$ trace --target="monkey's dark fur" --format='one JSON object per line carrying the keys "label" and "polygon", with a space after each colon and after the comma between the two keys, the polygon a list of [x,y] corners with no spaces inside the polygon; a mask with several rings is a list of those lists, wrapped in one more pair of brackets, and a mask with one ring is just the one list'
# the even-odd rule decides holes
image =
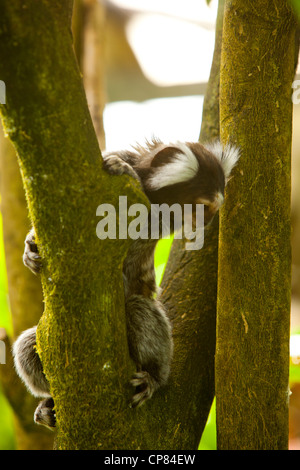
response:
{"label": "monkey's dark fur", "polygon": [[[205,147],[199,143],[178,143],[167,146],[157,139],[143,147],[139,146],[132,151],[107,152],[103,153],[103,167],[111,174],[129,174],[139,181],[150,202],[154,204],[192,204],[194,209],[199,204],[204,204],[204,219],[205,225],[209,223],[223,202],[225,185],[232,169],[239,157],[237,148],[227,145],[224,149],[219,142]],[[132,241],[123,268],[127,331],[129,349],[132,359],[136,362],[137,370],[130,382],[136,389],[132,399],[132,406],[139,406],[152,396],[155,390],[167,383],[173,351],[173,344],[170,322],[161,303],[157,297],[154,266],[154,252],[157,241],[150,238]],[[36,326],[22,333],[15,343],[13,349],[16,369],[19,375],[33,395],[46,398],[41,402],[35,412],[34,418],[37,423],[51,427],[55,427],[54,403],[49,390],[49,384],[43,372],[42,364],[35,350],[36,342]],[[35,236],[33,228],[25,239],[24,264],[37,274],[41,268],[41,261],[35,241]]]}

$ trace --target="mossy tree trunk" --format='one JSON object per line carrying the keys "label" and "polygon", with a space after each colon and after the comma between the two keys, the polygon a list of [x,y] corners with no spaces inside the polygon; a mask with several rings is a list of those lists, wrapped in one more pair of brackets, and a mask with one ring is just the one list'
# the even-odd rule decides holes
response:
{"label": "mossy tree trunk", "polygon": [[217,330],[216,369],[217,427],[218,449],[286,449],[288,445],[288,403],[290,287],[291,256],[290,249],[290,163],[292,120],[291,85],[294,77],[295,57],[298,47],[296,40],[296,24],[287,1],[279,0],[265,1],[230,0],[225,2],[220,91],[220,111],[221,137],[224,142],[230,141],[241,147],[242,156],[226,191],[225,205],[221,212],[220,228]]}
{"label": "mossy tree trunk", "polygon": [[[39,400],[30,395],[25,387],[17,377],[12,363],[11,350],[12,341],[24,330],[38,323],[43,311],[43,299],[41,281],[39,276],[34,276],[23,264],[22,259],[25,237],[31,226],[28,213],[25,195],[15,150],[9,139],[4,137],[1,127],[0,134],[0,178],[1,210],[3,222],[3,232],[10,307],[13,325],[13,336],[2,338],[6,343],[7,367],[1,366],[0,371],[0,380],[5,394],[14,412],[16,436],[16,445],[18,449],[52,449],[54,434],[42,426],[36,426],[33,420],[34,411]],[[73,32],[77,46],[75,49],[77,57],[83,71],[85,89],[94,125],[101,149],[105,148],[105,141],[102,116],[105,101],[104,82],[104,56],[103,52],[104,34],[104,6],[93,0],[78,0],[75,18],[83,21],[73,21]],[[90,46],[90,53],[86,53],[88,42]],[[76,27],[79,22],[80,26]]]}
{"label": "mossy tree trunk", "polygon": [[[131,410],[127,404],[133,390],[127,384],[135,367],[129,359],[126,335],[122,275],[122,263],[129,244],[127,240],[98,240],[96,236],[96,207],[102,203],[110,203],[117,207],[119,194],[128,196],[128,205],[138,202],[148,203],[135,182],[128,177],[111,177],[102,172],[99,147],[88,109],[80,75],[74,55],[70,30],[72,2],[68,0],[41,0],[38,4],[33,0],[27,0],[25,7],[21,0],[2,0],[0,8],[0,49],[1,77],[7,85],[7,105],[0,107],[4,126],[17,151],[31,219],[36,230],[41,254],[44,262],[42,276],[45,310],[38,327],[38,348],[55,402],[58,428],[56,443],[57,449],[195,449],[199,440],[199,424],[195,418],[195,407],[200,403],[193,362],[198,359],[194,345],[186,341],[180,346],[189,348],[190,357],[179,353],[174,361],[170,384],[141,409]],[[183,321],[180,329],[188,339],[198,326],[194,321]],[[177,324],[181,324],[181,317],[177,317]],[[185,367],[185,357],[190,365]]]}

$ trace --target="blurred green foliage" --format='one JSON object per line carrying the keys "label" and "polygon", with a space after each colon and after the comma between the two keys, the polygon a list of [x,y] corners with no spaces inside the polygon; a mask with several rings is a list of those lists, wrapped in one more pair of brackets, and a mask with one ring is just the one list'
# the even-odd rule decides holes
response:
{"label": "blurred green foliage", "polygon": [[173,239],[173,235],[169,238],[163,239],[158,242],[156,248],[155,253],[155,257],[154,261],[156,274],[156,281],[158,286],[160,285],[164,272],[167,260],[169,256],[170,251]]}
{"label": "blurred green foliage", "polygon": [[[0,450],[14,450],[15,448],[14,426],[13,423],[13,413],[10,406],[0,388]],[[0,367],[5,367],[5,365],[1,365]]]}
{"label": "blurred green foliage", "polygon": [[199,446],[198,450],[216,450],[217,445],[216,438],[216,408],[215,399],[214,399],[209,416],[207,421],[206,426],[203,432]]}
{"label": "blurred green foliage", "polygon": [[2,229],[2,218],[0,213],[0,328],[5,328],[8,335],[12,335],[12,324],[11,317],[9,309],[8,294],[6,271],[4,251]]}
{"label": "blurred green foliage", "polygon": [[[2,229],[2,219],[0,213],[0,328],[5,328],[9,336],[12,334],[12,324],[8,301],[8,294],[5,262]],[[13,421],[13,415],[10,407],[0,388],[0,450],[8,450],[16,448],[15,447]],[[7,364],[1,364],[0,367],[5,368]]]}
{"label": "blurred green foliage", "polygon": [[299,22],[300,20],[300,0],[291,0],[291,3],[298,17]]}

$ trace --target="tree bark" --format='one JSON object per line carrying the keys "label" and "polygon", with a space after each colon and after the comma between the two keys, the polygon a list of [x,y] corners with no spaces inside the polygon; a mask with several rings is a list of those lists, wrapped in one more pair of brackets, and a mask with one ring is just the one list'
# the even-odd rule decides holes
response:
{"label": "tree bark", "polygon": [[33,414],[37,403],[37,399],[29,395],[25,387],[18,379],[12,363],[11,350],[11,343],[21,332],[37,323],[42,313],[43,308],[41,283],[39,278],[35,277],[23,264],[22,259],[25,237],[30,227],[24,191],[19,168],[15,151],[9,139],[5,138],[0,128],[0,177],[1,209],[3,224],[3,235],[10,308],[13,326],[13,337],[4,337],[6,348],[7,364],[0,368],[0,378],[3,390],[14,411],[16,432],[16,443],[18,449],[50,449],[53,445],[53,435],[49,430],[38,428],[33,421]]}
{"label": "tree bark", "polygon": [[97,0],[75,0],[74,7],[72,26],[75,50],[79,66],[83,76],[83,81],[86,95],[91,116],[101,150],[105,150],[105,135],[103,121],[103,113],[106,101],[105,68],[105,8],[103,4]]}
{"label": "tree bark", "polygon": [[236,144],[241,148],[242,156],[227,188],[224,207],[221,212],[220,229],[216,362],[217,438],[218,449],[286,449],[288,445],[288,404],[290,284],[291,255],[290,250],[290,162],[292,119],[291,85],[294,77],[294,62],[296,43],[296,24],[287,1],[277,0],[249,2],[245,0],[231,0],[225,2],[225,9],[221,66],[220,100],[221,133],[222,141]]}

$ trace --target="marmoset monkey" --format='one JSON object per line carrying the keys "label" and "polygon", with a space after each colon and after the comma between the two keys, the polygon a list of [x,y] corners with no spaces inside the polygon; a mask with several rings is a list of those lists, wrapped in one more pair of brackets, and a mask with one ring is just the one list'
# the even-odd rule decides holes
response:
{"label": "marmoset monkey", "polygon": [[[178,143],[167,145],[158,140],[154,140],[144,146],[138,146],[132,151],[104,152],[103,157],[103,167],[111,174],[129,174],[140,182],[151,204],[192,204],[193,209],[197,204],[204,204],[204,225],[208,224],[223,203],[225,186],[232,169],[238,161],[239,153],[237,148],[227,145],[223,148],[219,142],[204,146],[199,143]],[[123,266],[124,289],[125,293],[127,330],[129,350],[132,358],[136,364],[137,370],[132,379],[131,383],[136,389],[132,399],[132,406],[139,406],[152,396],[155,390],[166,383],[170,372],[170,366],[173,350],[173,344],[170,322],[161,303],[157,297],[154,266],[154,251],[158,239],[139,239],[132,242]],[[49,384],[44,374],[41,362],[35,350],[36,340],[36,326],[22,333],[15,343],[13,348],[16,370],[32,394],[39,397],[46,397],[36,409],[34,418],[37,423],[51,427],[55,426],[54,404],[49,391]],[[35,241],[34,229],[30,231],[25,241],[24,264],[37,274],[41,268],[41,260]]]}

